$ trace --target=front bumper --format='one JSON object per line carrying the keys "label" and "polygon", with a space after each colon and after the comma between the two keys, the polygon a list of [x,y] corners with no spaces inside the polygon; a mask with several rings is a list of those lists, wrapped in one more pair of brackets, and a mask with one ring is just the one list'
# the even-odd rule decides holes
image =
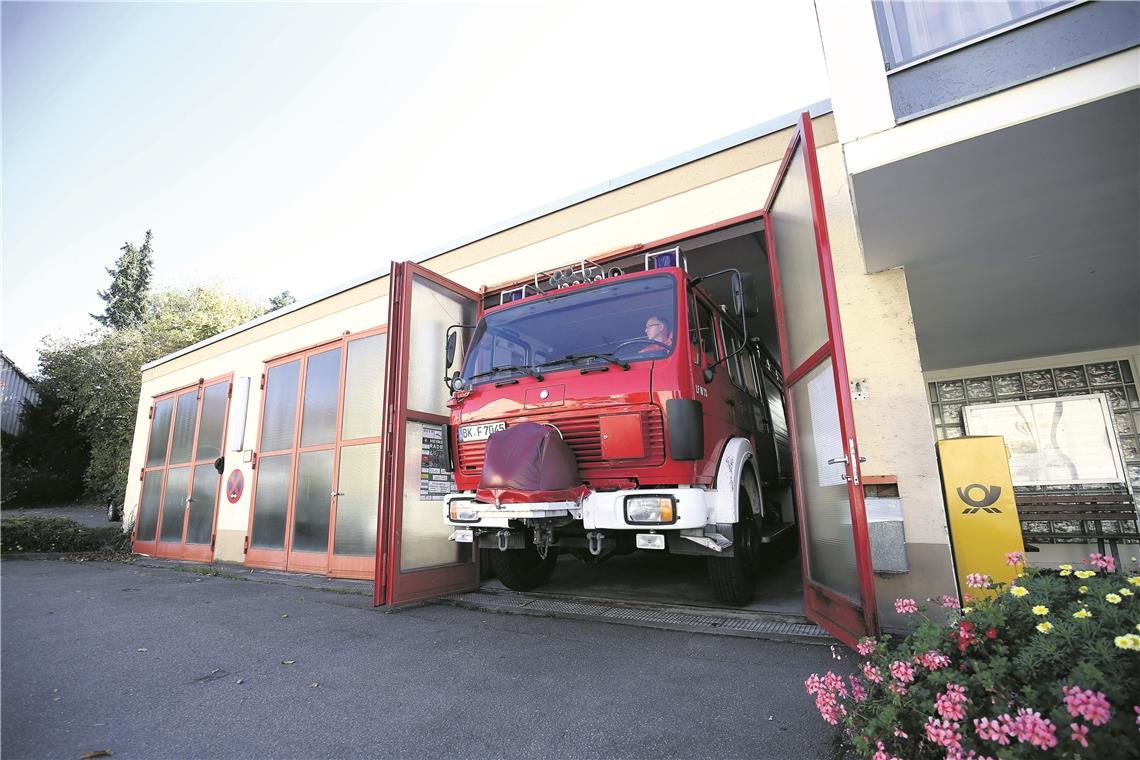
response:
{"label": "front bumper", "polygon": [[[584,529],[600,529],[641,531],[659,529],[671,530],[701,528],[714,521],[712,493],[700,488],[646,488],[601,492],[592,491],[579,503],[567,501],[559,502],[496,505],[476,502],[474,492],[451,493],[445,497],[443,514],[447,524],[455,527],[508,528],[511,520],[558,518],[580,521]],[[673,496],[675,521],[659,524],[629,523],[625,516],[625,499],[629,496],[654,496]],[[454,521],[450,519],[451,504],[455,499],[473,502],[478,519],[473,521]]]}

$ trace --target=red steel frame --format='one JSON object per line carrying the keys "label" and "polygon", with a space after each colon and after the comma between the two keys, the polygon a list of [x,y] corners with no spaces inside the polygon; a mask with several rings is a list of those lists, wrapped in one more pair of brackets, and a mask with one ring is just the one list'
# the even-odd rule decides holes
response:
{"label": "red steel frame", "polygon": [[[296,507],[296,475],[300,455],[311,451],[333,450],[332,477],[332,491],[338,491],[340,456],[343,447],[379,443],[382,458],[385,448],[382,436],[346,440],[342,438],[343,415],[348,347],[355,340],[387,333],[386,325],[349,334],[266,360],[264,368],[267,386],[270,369],[295,361],[300,361],[295,411],[292,447],[265,452],[258,450],[247,530],[248,540],[252,541],[260,460],[266,456],[291,455],[283,546],[279,549],[257,548],[251,545],[247,547],[245,561],[247,566],[326,574],[338,577],[371,579],[375,563],[372,557],[339,556],[334,554],[337,499],[330,496],[328,544],[325,553],[294,551],[292,526]],[[337,410],[333,442],[304,446],[300,445],[308,361],[311,357],[337,349],[341,350],[336,406]],[[256,447],[260,446],[265,417],[266,394],[262,393]]]}
{"label": "red steel frame", "polygon": [[[185,544],[189,518],[189,510],[184,510],[181,539],[178,544],[160,541],[167,481],[171,467],[170,460],[173,435],[177,416],[178,398],[196,388],[197,401],[190,461],[176,465],[189,470],[187,497],[192,493],[195,473],[200,466],[213,466],[212,462],[206,463],[196,461],[197,447],[205,389],[223,382],[227,382],[227,399],[221,435],[221,450],[224,455],[232,390],[233,372],[171,390],[152,397],[152,411],[144,456],[144,465],[139,477],[144,485],[140,488],[139,507],[141,512],[146,473],[159,471],[163,472],[157,506],[158,512],[153,540],[140,541],[138,537],[138,511],[132,538],[132,552],[170,558],[212,562],[217,529],[218,503],[220,496],[221,474],[217,474],[214,493],[213,517],[211,527],[211,540],[209,544]],[[153,426],[153,416],[158,404],[167,399],[172,399],[171,421],[167,433],[166,455],[161,466],[147,466],[145,457],[149,455]]]}
{"label": "red steel frame", "polygon": [[[801,535],[805,614],[851,647],[860,636],[877,632],[878,625],[873,574],[863,492],[859,477],[859,459],[833,266],[810,114],[805,112],[801,116],[778,171],[765,206],[765,228],[782,363],[784,369],[785,400],[793,462],[797,515]],[[853,460],[848,463],[848,490],[856,564],[861,596],[859,603],[811,579],[809,565],[811,548],[807,536],[807,513],[811,506],[806,501],[802,485],[792,386],[829,358],[831,358],[843,441],[854,442],[853,450],[843,452]],[[785,316],[774,237],[769,213],[798,150],[802,151],[809,195],[828,335],[828,341],[797,367],[792,367],[788,349]]]}
{"label": "red steel frame", "polygon": [[432,282],[472,301],[478,313],[482,309],[480,295],[416,264],[393,262],[389,284],[389,339],[383,429],[389,443],[383,459],[381,508],[378,517],[378,541],[374,603],[391,605],[421,600],[458,590],[478,587],[478,552],[471,548],[471,559],[444,566],[404,571],[400,569],[402,531],[405,441],[408,420],[443,425],[449,422],[448,416],[409,409],[407,403],[410,349],[409,344],[412,283],[415,277]]}

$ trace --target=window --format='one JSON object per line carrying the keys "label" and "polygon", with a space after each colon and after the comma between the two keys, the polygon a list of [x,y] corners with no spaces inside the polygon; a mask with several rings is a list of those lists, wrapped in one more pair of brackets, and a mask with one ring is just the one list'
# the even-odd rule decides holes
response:
{"label": "window", "polygon": [[717,362],[718,354],[714,329],[714,318],[711,310],[703,303],[698,303],[700,337],[707,366]]}
{"label": "window", "polygon": [[949,49],[961,43],[977,39],[1049,11],[1073,4],[1072,0],[989,0],[985,2],[947,2],[943,0],[872,0],[881,44],[888,70]]}

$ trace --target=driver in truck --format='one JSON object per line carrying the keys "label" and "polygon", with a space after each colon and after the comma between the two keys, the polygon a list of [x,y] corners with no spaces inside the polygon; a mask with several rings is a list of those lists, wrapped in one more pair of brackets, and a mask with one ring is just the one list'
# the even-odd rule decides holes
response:
{"label": "driver in truck", "polygon": [[673,346],[673,332],[666,319],[655,315],[650,317],[645,324],[645,334],[647,339],[654,342],[641,349],[639,353],[646,353],[658,351]]}

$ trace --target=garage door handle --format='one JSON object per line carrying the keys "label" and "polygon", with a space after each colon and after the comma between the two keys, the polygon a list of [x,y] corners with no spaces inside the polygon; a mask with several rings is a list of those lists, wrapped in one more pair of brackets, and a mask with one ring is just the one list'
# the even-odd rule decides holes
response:
{"label": "garage door handle", "polygon": [[330,497],[337,497],[343,495],[345,495],[344,492],[335,491],[330,493]]}

